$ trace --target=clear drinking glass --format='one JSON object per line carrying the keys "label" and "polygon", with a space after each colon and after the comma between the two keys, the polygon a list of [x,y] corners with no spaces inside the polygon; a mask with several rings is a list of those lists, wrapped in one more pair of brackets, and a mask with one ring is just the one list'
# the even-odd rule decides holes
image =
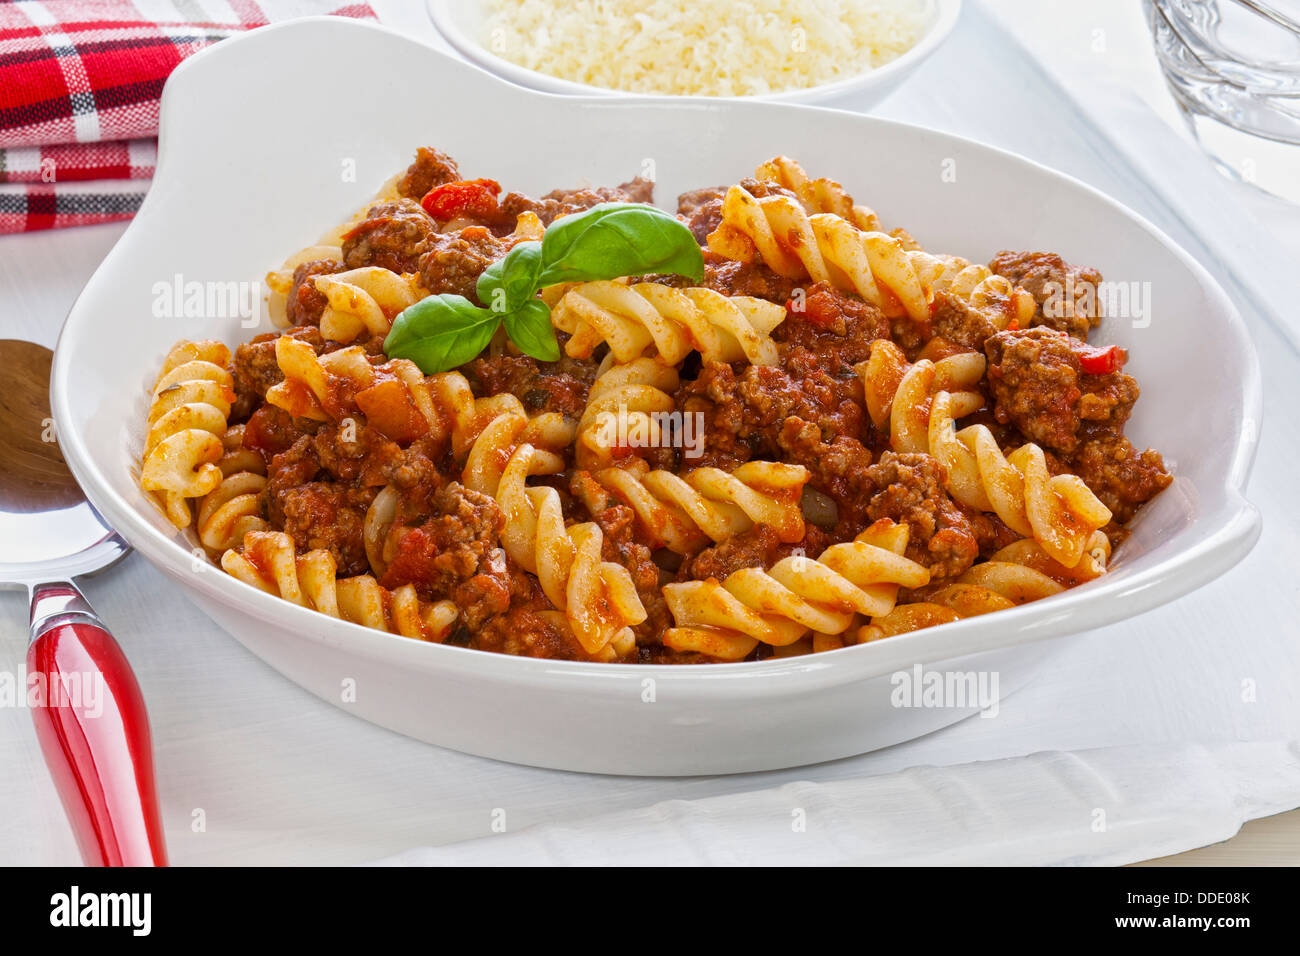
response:
{"label": "clear drinking glass", "polygon": [[1165,79],[1194,136],[1228,175],[1300,203],[1300,0],[1145,0],[1148,21]]}

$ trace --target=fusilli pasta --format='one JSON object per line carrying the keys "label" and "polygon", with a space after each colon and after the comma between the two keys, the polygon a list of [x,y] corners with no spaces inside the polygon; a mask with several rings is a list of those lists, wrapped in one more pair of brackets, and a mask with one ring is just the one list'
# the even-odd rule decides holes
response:
{"label": "fusilli pasta", "polygon": [[906,528],[887,521],[870,527],[853,541],[830,546],[815,559],[797,555],[784,558],[768,569],[742,568],[722,580],[692,581],[665,585],[662,592],[677,625],[665,632],[663,640],[668,646],[732,660],[744,659],[760,641],[777,646],[792,644],[810,631],[826,634],[841,634],[853,624],[855,614],[882,616],[893,608],[899,586],[917,588],[929,583],[929,571],[902,555],[907,539]]}
{"label": "fusilli pasta", "polygon": [[140,480],[144,489],[157,493],[169,520],[178,528],[187,528],[193,519],[188,499],[202,497],[215,489],[223,476],[218,464],[224,453],[222,441],[234,396],[232,375],[226,367],[231,356],[227,347],[217,341],[179,342],[168,354],[153,391]]}
{"label": "fusilli pasta", "polygon": [[891,447],[896,451],[932,454],[945,468],[945,488],[963,505],[995,514],[1015,532],[1038,542],[1052,558],[1068,568],[1078,564],[1093,533],[1110,521],[1110,512],[1076,475],[1049,475],[1043,449],[1029,442],[1005,456],[988,427],[975,424],[957,432],[954,420],[976,412],[985,403],[981,393],[973,389],[984,375],[985,358],[977,353],[961,353],[934,363],[924,359],[910,366],[895,344],[882,340],[874,343],[868,360],[856,367],[862,379],[868,412],[878,428],[888,423]]}
{"label": "fusilli pasta", "polygon": [[990,270],[954,256],[936,256],[914,247],[900,237],[861,229],[843,217],[830,213],[809,214],[799,203],[782,194],[756,198],[741,185],[733,185],[724,196],[720,226],[708,237],[709,248],[719,255],[742,262],[754,262],[758,256],[774,272],[789,278],[828,282],[842,290],[855,293],[890,316],[904,315],[916,322],[927,322],[936,293],[949,292],[976,304],[1005,303],[1001,311],[1002,327],[1015,318],[1027,323],[1035,308],[1033,297]]}
{"label": "fusilli pasta", "polygon": [[244,536],[241,550],[225,550],[220,564],[231,575],[253,586],[299,605],[371,628],[425,641],[442,642],[449,633],[460,613],[452,601],[424,602],[420,600],[413,585],[408,584],[389,592],[369,575],[338,579],[336,562],[328,551],[318,549],[297,555],[293,539],[283,532],[251,531]]}
{"label": "fusilli pasta", "polygon": [[[577,462],[580,467],[592,470],[613,465],[615,448],[657,447],[664,444],[662,433],[666,416],[676,409],[671,393],[680,384],[676,367],[648,358],[639,358],[629,363],[609,366],[595,381],[589,392],[587,404],[577,428]],[[624,438],[628,444],[619,445]]]}
{"label": "fusilli pasta", "polygon": [[330,275],[316,276],[314,286],[328,301],[318,324],[324,337],[348,345],[363,333],[382,336],[387,334],[396,315],[423,297],[423,291],[413,279],[382,268],[370,266]]}
{"label": "fusilli pasta", "polygon": [[662,469],[651,471],[644,461],[635,458],[628,466],[600,469],[593,474],[597,481],[633,510],[643,530],[653,544],[684,555],[696,552],[709,541],[720,542],[762,523],[772,528],[781,542],[800,542],[806,529],[799,499],[810,474],[801,466],[765,461],[750,461],[729,472],[710,467],[694,469],[680,476]]}
{"label": "fusilli pasta", "polygon": [[[551,605],[564,612],[572,632],[587,653],[600,660],[627,656],[636,645],[631,627],[644,621],[647,615],[627,568],[602,559],[603,532],[595,522],[566,525],[559,496],[552,487],[526,485],[529,476],[556,473],[564,469],[563,457],[518,440],[529,424],[506,414],[484,429],[470,452],[464,482],[473,489],[493,494],[508,519],[500,540],[507,554],[520,566],[536,576]],[[506,461],[500,472],[486,462]]]}
{"label": "fusilli pasta", "polygon": [[864,231],[883,232],[882,224],[873,210],[865,206],[855,204],[838,182],[826,178],[810,179],[799,163],[789,157],[778,156],[756,168],[755,179],[773,182],[795,193],[809,213],[828,213],[840,216]]}
{"label": "fusilli pasta", "polygon": [[607,342],[615,361],[624,364],[654,351],[662,362],[676,365],[693,350],[698,350],[705,362],[746,362],[765,365],[776,363],[777,349],[769,334],[787,315],[781,305],[748,296],[726,296],[706,288],[677,289],[655,283],[625,283],[606,281],[576,284],[569,289],[551,311],[553,325],[571,335],[564,350],[574,358],[588,358],[600,343]]}

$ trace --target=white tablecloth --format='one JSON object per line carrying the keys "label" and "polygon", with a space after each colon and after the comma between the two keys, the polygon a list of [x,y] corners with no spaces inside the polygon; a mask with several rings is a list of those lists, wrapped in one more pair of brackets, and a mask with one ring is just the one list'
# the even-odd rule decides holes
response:
{"label": "white tablecloth", "polygon": [[[1293,740],[1300,736],[1300,656],[1296,623],[1300,538],[1295,500],[1300,376],[1294,308],[1300,212],[1219,178],[1172,124],[1145,35],[1129,0],[1083,4],[1001,0],[969,6],[949,44],[877,112],[883,116],[942,128],[1026,154],[1096,185],[1152,219],[1207,264],[1243,308],[1260,351],[1267,388],[1265,434],[1249,493],[1266,518],[1262,541],[1249,558],[1222,579],[1139,619],[1067,640],[1036,682],[1004,703],[996,720],[971,720],[920,740],[850,760],[777,773],[698,779],[623,779],[522,768],[437,749],[361,722],[301,691],[243,650],[135,555],[84,588],[128,650],[149,701],[169,850],[177,864],[356,863],[408,850],[491,837],[503,810],[509,834],[537,824],[578,826],[599,814],[635,810],[667,800],[715,798],[803,781],[834,782],[926,764],[947,765],[1055,750],[1167,744],[1171,754],[1202,754],[1196,744]],[[74,296],[123,229],[107,226],[0,239],[0,335],[52,343]],[[78,856],[23,710],[0,707],[0,864],[76,863]],[[23,674],[26,605],[20,595],[0,593],[0,671]],[[375,3],[385,21],[425,36],[431,33],[417,4]],[[1168,853],[1227,835],[1188,825],[1149,850]],[[1246,815],[1300,805],[1300,792],[1277,788]],[[1218,763],[1228,775],[1243,772],[1235,759]],[[1028,55],[1021,41],[1046,57]]]}

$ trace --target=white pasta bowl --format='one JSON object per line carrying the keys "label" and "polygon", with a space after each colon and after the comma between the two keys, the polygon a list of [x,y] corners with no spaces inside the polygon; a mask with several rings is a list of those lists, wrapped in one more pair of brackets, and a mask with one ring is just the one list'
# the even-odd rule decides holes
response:
{"label": "white pasta bowl", "polygon": [[[829,103],[852,96],[855,107],[864,109],[878,104],[940,46],[957,23],[963,0],[896,0],[916,5],[924,25],[916,43],[892,61],[858,74],[808,88],[739,98],[774,102],[797,103]],[[635,94],[565,79],[525,67],[496,54],[484,40],[489,5],[481,0],[427,0],[427,6],[435,26],[449,44],[470,61],[510,82],[536,90],[567,95],[628,97]]]}
{"label": "white pasta bowl", "polygon": [[[834,111],[736,101],[574,99],[522,90],[383,28],[342,20],[308,20],[258,30],[200,53],[177,69],[163,97],[161,155],[155,182],[137,218],[88,284],[68,317],[52,369],[53,408],[63,453],[92,502],[126,539],[238,640],[299,685],[361,717],[435,744],[505,760],[570,770],[638,774],[693,774],[758,770],[829,760],[912,739],[974,713],[975,705],[934,708],[894,706],[895,675],[914,668],[996,674],[1003,695],[1024,684],[1062,637],[1132,617],[1202,585],[1244,557],[1258,536],[1260,517],[1243,496],[1262,407],[1256,359],[1242,321],[1208,273],[1152,226],[1090,187],[1024,159],[941,133]],[[467,173],[535,194],[561,185],[617,183],[652,164],[664,205],[685,189],[734,181],[777,153],[800,157],[812,175],[834,175],[889,223],[906,225],[928,248],[984,261],[1000,248],[1051,249],[1120,281],[1141,283],[1154,307],[1149,319],[1109,318],[1097,338],[1127,347],[1143,392],[1129,430],[1135,444],[1163,449],[1177,481],[1144,510],[1106,577],[1049,599],[999,613],[819,655],[747,663],[689,667],[588,664],[519,658],[409,640],[320,615],[251,588],[195,557],[195,542],[176,532],[136,485],[149,392],[164,353],[177,339],[215,337],[232,345],[270,327],[242,321],[236,308],[187,310],[174,294],[188,283],[250,283],[349,214],[424,143],[447,149]],[[961,170],[953,183],[940,181],[941,163]]]}

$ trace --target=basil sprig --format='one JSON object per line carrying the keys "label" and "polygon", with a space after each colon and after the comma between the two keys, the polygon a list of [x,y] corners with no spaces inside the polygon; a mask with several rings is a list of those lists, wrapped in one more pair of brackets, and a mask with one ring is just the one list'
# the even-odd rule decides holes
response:
{"label": "basil sprig", "polygon": [[703,278],[703,253],[689,230],[671,215],[650,205],[626,203],[604,203],[551,224],[540,241],[522,242],[480,275],[475,292],[484,306],[477,306],[461,295],[445,294],[428,296],[397,315],[383,346],[387,356],[412,360],[427,374],[450,370],[478,357],[503,323],[508,336],[523,353],[544,361],[557,361],[561,355],[547,305],[535,296],[542,287],[563,282],[593,281],[671,272],[698,282]]}

